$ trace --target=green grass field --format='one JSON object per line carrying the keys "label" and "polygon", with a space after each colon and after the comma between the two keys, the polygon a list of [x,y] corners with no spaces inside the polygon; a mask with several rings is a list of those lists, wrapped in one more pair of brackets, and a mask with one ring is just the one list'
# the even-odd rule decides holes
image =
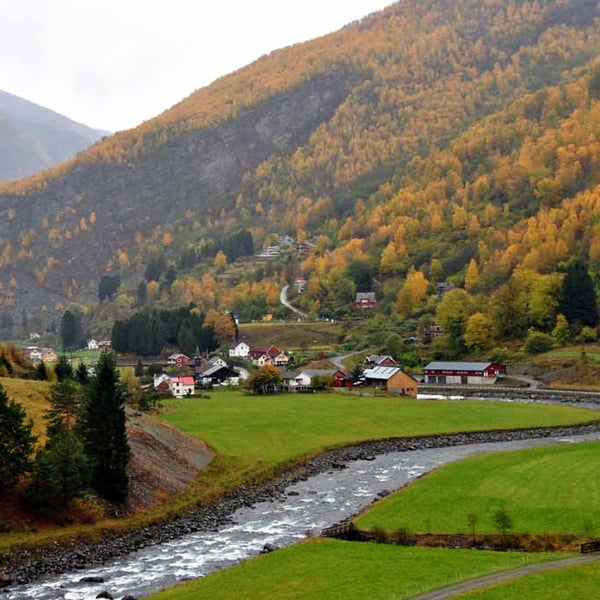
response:
{"label": "green grass field", "polygon": [[283,600],[304,599],[335,600],[398,600],[455,583],[459,581],[494,572],[557,559],[566,555],[505,552],[500,553],[464,550],[450,550],[434,548],[415,548],[317,539],[256,558],[198,580],[175,587],[150,597],[153,600],[182,600],[192,598],[210,598],[214,600]]}
{"label": "green grass field", "polygon": [[413,436],[444,432],[533,427],[582,422],[598,418],[597,413],[580,409],[549,405],[467,401],[425,401],[380,397],[359,397],[341,394],[291,394],[267,396],[246,396],[239,392],[225,391],[211,394],[211,399],[193,399],[171,400],[165,402],[166,411],[160,417],[177,428],[208,443],[220,453],[229,456],[242,456],[254,460],[275,463],[328,448],[363,440],[400,436]]}
{"label": "green grass field", "polygon": [[501,507],[507,511],[512,520],[514,533],[600,535],[600,443],[592,442],[506,452],[470,458],[441,468],[415,481],[407,487],[377,503],[355,522],[360,528],[369,529],[379,527],[391,531],[403,528],[416,532],[450,533],[471,531],[467,516],[472,513],[477,516],[476,533],[498,533],[492,516]]}
{"label": "green grass field", "polygon": [[514,581],[465,594],[454,596],[454,600],[462,599],[467,600],[499,600],[527,598],[529,600],[580,600],[600,597],[600,569],[597,563],[575,567],[564,568],[549,572],[531,575],[520,578]]}

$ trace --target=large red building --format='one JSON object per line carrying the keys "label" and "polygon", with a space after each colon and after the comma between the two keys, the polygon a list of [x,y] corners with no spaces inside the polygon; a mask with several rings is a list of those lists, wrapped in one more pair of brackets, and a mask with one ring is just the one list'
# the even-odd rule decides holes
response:
{"label": "large red building", "polygon": [[506,366],[502,364],[489,362],[453,362],[435,361],[428,364],[424,369],[425,383],[440,384],[473,384],[477,385],[486,384],[494,384],[497,379],[506,375]]}

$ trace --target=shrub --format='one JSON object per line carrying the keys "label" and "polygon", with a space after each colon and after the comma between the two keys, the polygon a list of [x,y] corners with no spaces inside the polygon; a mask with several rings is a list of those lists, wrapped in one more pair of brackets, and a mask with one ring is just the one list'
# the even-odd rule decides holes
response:
{"label": "shrub", "polygon": [[549,351],[553,346],[553,338],[549,335],[545,333],[530,330],[524,344],[524,349],[527,354],[537,354]]}

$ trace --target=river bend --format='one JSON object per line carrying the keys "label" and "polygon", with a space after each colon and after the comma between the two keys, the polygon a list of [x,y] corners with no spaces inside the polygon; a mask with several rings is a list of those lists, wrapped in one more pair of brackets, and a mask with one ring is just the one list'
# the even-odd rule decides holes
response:
{"label": "river bend", "polygon": [[[233,514],[231,523],[213,531],[190,534],[140,550],[88,570],[78,570],[10,589],[3,597],[7,600],[85,600],[94,598],[101,590],[109,590],[116,599],[129,594],[140,598],[182,581],[193,579],[232,565],[259,553],[265,545],[288,546],[310,535],[318,535],[323,529],[360,512],[383,493],[400,488],[416,478],[444,464],[477,454],[588,440],[600,440],[600,432],[575,436],[472,444],[390,453],[348,463],[346,468],[332,470],[288,486],[284,497],[238,510]],[[104,583],[81,583],[81,579],[90,576],[103,578]]]}

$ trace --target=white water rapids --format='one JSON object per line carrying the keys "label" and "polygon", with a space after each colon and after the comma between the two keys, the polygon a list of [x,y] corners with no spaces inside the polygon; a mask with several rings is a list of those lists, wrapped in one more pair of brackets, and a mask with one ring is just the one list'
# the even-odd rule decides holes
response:
{"label": "white water rapids", "polygon": [[[290,545],[309,535],[318,535],[322,529],[360,512],[385,490],[394,491],[415,478],[444,464],[477,454],[588,440],[600,440],[600,433],[568,438],[551,438],[469,445],[392,453],[378,456],[374,460],[349,462],[346,469],[327,472],[290,486],[285,499],[259,503],[253,507],[241,509],[234,513],[232,523],[213,532],[198,532],[152,546],[87,570],[70,572],[26,585],[14,587],[1,597],[7,600],[92,600],[101,590],[107,590],[117,599],[129,594],[141,598],[182,581],[196,578],[237,563],[259,553],[265,544],[280,546]],[[103,577],[104,583],[97,584],[81,583],[81,579],[88,576]]]}

